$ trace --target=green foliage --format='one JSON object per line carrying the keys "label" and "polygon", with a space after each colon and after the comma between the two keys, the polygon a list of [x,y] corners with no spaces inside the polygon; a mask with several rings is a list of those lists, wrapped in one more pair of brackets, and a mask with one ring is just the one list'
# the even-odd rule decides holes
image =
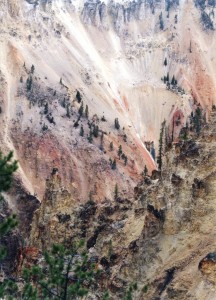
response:
{"label": "green foliage", "polygon": [[123,154],[122,148],[121,144],[118,149],[118,154],[120,160],[122,154]]}
{"label": "green foliage", "polygon": [[164,25],[162,11],[159,16],[159,22],[161,31],[162,30],[164,29]]}
{"label": "green foliage", "polygon": [[32,87],[32,82],[33,82],[31,74],[27,79],[26,83],[26,87],[27,91],[31,91]]}
{"label": "green foliage", "polygon": [[84,132],[83,125],[81,125],[80,132],[80,136],[84,137],[82,136],[84,136]]}
{"label": "green foliage", "polygon": [[120,128],[120,126],[118,118],[115,118],[114,124],[116,129],[119,130]]}
{"label": "green foliage", "polygon": [[46,251],[43,256],[44,260],[41,266],[34,266],[29,269],[24,269],[23,276],[25,283],[22,299],[36,300],[39,299],[60,299],[65,300],[82,298],[88,294],[89,287],[91,286],[97,273],[94,269],[94,265],[89,263],[87,254],[80,249],[84,246],[82,241],[77,245],[72,245],[71,249],[67,249],[62,245],[53,245],[51,251]]}
{"label": "green foliage", "polygon": [[79,104],[80,102],[81,104],[82,97],[79,91],[78,90],[76,94],[76,98]]}
{"label": "green foliage", "polygon": [[85,116],[88,120],[89,114],[89,112],[88,105],[86,105],[85,110]]}
{"label": "green foliage", "polygon": [[128,158],[127,157],[123,152],[122,156],[121,156],[124,161],[125,167],[127,164]]}
{"label": "green foliage", "polygon": [[102,152],[104,149],[104,132],[102,132],[100,138],[100,147],[99,147]]}
{"label": "green foliage", "polygon": [[31,73],[33,74],[35,70],[35,68],[33,64],[31,67]]}
{"label": "green foliage", "polygon": [[119,195],[119,191],[117,183],[116,183],[114,191],[114,199],[117,199]]}
{"label": "green foliage", "polygon": [[46,102],[44,109],[44,113],[45,115],[48,114],[49,110],[48,103]]}
{"label": "green foliage", "polygon": [[148,285],[145,285],[142,289],[143,294],[144,293],[147,293],[148,289]]}
{"label": "green foliage", "polygon": [[78,112],[81,118],[82,114],[83,116],[84,107],[83,102],[82,102],[79,108]]}
{"label": "green foliage", "polygon": [[[18,163],[16,160],[12,161],[13,156],[13,152],[11,150],[8,155],[4,156],[0,151],[0,201],[4,201],[4,199],[2,195],[2,192],[6,192],[10,189],[13,177],[14,172],[16,171],[18,167]],[[3,236],[9,233],[17,224],[16,216],[15,215],[11,215],[5,220],[1,221],[0,226],[0,235]],[[6,254],[6,249],[4,248],[0,248],[0,259],[4,258]]]}
{"label": "green foliage", "polygon": [[91,129],[90,132],[87,138],[89,143],[92,143],[93,141],[93,135]]}
{"label": "green foliage", "polygon": [[18,167],[18,162],[16,161],[11,162],[11,161],[13,157],[13,152],[10,152],[7,156],[3,156],[1,152],[0,153],[0,193],[3,192],[7,191],[11,186],[13,174],[17,169]]}
{"label": "green foliage", "polygon": [[94,125],[93,130],[93,134],[95,138],[97,138],[99,134],[99,129],[98,125]]}
{"label": "green foliage", "polygon": [[173,85],[177,85],[177,79],[176,81],[174,74],[171,81],[172,86]]}
{"label": "green foliage", "polygon": [[202,119],[202,115],[200,107],[198,106],[196,109],[195,114],[193,120],[196,133],[199,134],[201,129]]}
{"label": "green foliage", "polygon": [[109,159],[110,165],[112,170],[115,170],[116,168],[116,160],[115,158],[112,162],[112,159]]}
{"label": "green foliage", "polygon": [[133,300],[133,294],[137,289],[137,284],[135,283],[133,284],[131,284],[126,292],[125,296],[124,296],[123,300]]}
{"label": "green foliage", "polygon": [[48,126],[44,123],[42,127],[42,131],[47,131],[48,130]]}
{"label": "green foliage", "polygon": [[109,149],[110,147],[110,151],[113,151],[114,149],[113,142],[110,142]]}
{"label": "green foliage", "polygon": [[146,164],[142,173],[142,177],[143,175],[144,177],[148,175],[148,170]]}
{"label": "green foliage", "polygon": [[66,109],[66,115],[69,119],[71,116],[70,105],[68,102]]}

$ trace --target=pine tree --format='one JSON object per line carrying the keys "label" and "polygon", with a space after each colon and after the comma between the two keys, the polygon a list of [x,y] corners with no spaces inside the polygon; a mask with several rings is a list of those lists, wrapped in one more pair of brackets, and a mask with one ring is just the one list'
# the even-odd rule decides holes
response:
{"label": "pine tree", "polygon": [[114,159],[111,164],[111,169],[114,170],[116,169],[116,159]]}
{"label": "pine tree", "polygon": [[92,131],[91,130],[87,138],[89,143],[92,143],[93,141]]}
{"label": "pine tree", "polygon": [[165,66],[167,66],[167,58],[165,58],[164,63]]}
{"label": "pine tree", "polygon": [[99,147],[102,152],[104,149],[104,133],[102,132],[100,139],[100,147]]}
{"label": "pine tree", "polygon": [[175,85],[175,76],[173,75],[171,82],[172,85]]}
{"label": "pine tree", "polygon": [[85,116],[88,120],[89,114],[88,105],[86,105],[85,110]]}
{"label": "pine tree", "polygon": [[[13,152],[9,152],[9,154],[5,156],[4,157],[0,151],[0,201],[4,203],[4,196],[3,198],[2,192],[6,192],[10,189],[12,182],[14,172],[18,169],[18,165],[17,161],[12,161],[13,156]],[[2,238],[14,228],[18,225],[17,224],[16,216],[13,214],[6,218],[1,218],[0,225],[0,237]],[[0,298],[3,299],[6,292],[7,292],[7,288],[9,288],[14,283],[10,281],[12,280],[5,280],[1,283],[0,290]],[[6,248],[1,247],[0,250],[0,262],[2,266],[2,264],[1,260],[5,257],[7,252]]]}
{"label": "pine tree", "polygon": [[80,102],[81,104],[82,97],[79,91],[77,89],[76,98],[79,104]]}
{"label": "pine tree", "polygon": [[93,130],[93,134],[95,138],[97,138],[99,134],[99,129],[98,125],[94,125]]}
{"label": "pine tree", "polygon": [[142,174],[144,177],[148,175],[148,170],[146,164],[145,166]]}
{"label": "pine tree", "polygon": [[117,183],[116,183],[114,191],[114,199],[116,200],[118,198],[119,194],[118,186]]}
{"label": "pine tree", "polygon": [[33,74],[35,70],[35,68],[33,64],[31,67],[31,73]]}
{"label": "pine tree", "polygon": [[84,136],[84,132],[83,125],[81,125],[80,132],[80,136],[84,137],[82,136]]}
{"label": "pine tree", "polygon": [[70,105],[68,102],[66,109],[67,113],[66,111],[66,115],[69,119],[71,117],[70,106]]}
{"label": "pine tree", "polygon": [[109,149],[110,147],[110,151],[113,151],[114,149],[113,142],[110,142]]}
{"label": "pine tree", "polygon": [[162,11],[159,16],[160,29],[163,30],[164,29],[164,25]]}
{"label": "pine tree", "polygon": [[47,101],[44,108],[44,113],[45,115],[48,114],[49,110]]}
{"label": "pine tree", "polygon": [[83,100],[78,111],[79,115],[82,116],[83,114],[84,109]]}
{"label": "pine tree", "polygon": [[164,120],[161,125],[160,135],[159,142],[159,151],[157,159],[158,167],[158,168],[161,172],[162,166],[162,160],[163,152],[164,144],[163,146],[164,133],[166,121]]}
{"label": "pine tree", "polygon": [[43,256],[44,260],[43,265],[34,266],[29,269],[24,269],[23,277],[25,281],[25,285],[23,291],[22,299],[29,299],[33,300],[42,299],[56,299],[65,300],[82,298],[88,294],[88,286],[92,285],[95,277],[98,273],[95,269],[94,264],[89,264],[88,256],[85,252],[81,250],[83,246],[82,240],[78,245],[73,244],[68,250],[62,245],[53,245],[51,251],[46,251]]}
{"label": "pine tree", "polygon": [[169,82],[169,71],[167,74],[166,81]]}
{"label": "pine tree", "polygon": [[32,89],[32,85],[33,79],[32,81],[32,76],[31,75],[27,78],[26,85],[27,91],[30,91]]}
{"label": "pine tree", "polygon": [[114,125],[115,123],[115,127],[118,131],[120,128],[120,126],[118,118],[115,118]]}
{"label": "pine tree", "polygon": [[122,150],[122,146],[120,144],[118,151],[119,161],[121,157],[121,156],[123,152]]}

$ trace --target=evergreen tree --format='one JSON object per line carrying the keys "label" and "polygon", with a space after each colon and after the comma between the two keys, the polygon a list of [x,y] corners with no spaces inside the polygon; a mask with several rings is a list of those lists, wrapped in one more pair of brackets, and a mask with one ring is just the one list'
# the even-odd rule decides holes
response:
{"label": "evergreen tree", "polygon": [[162,11],[159,16],[160,29],[163,30],[164,29],[164,25]]}
{"label": "evergreen tree", "polygon": [[125,167],[127,165],[128,159],[126,155],[125,155],[124,159]]}
{"label": "evergreen tree", "polygon": [[83,115],[84,107],[83,102],[82,100],[80,107],[78,111],[79,115],[82,116]]}
{"label": "evergreen tree", "polygon": [[87,138],[89,143],[92,143],[93,141],[92,131],[91,130]]}
{"label": "evergreen tree", "polygon": [[167,66],[167,58],[165,58],[164,63],[165,66]]}
{"label": "evergreen tree", "polygon": [[104,133],[102,132],[100,139],[100,147],[99,147],[102,152],[104,149],[104,144],[103,146],[104,142]]}
{"label": "evergreen tree", "polygon": [[169,71],[167,74],[166,81],[169,82]]}
{"label": "evergreen tree", "polygon": [[94,125],[93,130],[93,134],[95,138],[97,138],[99,134],[99,129],[98,125]]}
{"label": "evergreen tree", "polygon": [[48,107],[48,103],[46,102],[44,109],[44,113],[45,115],[48,114],[49,110]]}
{"label": "evergreen tree", "polygon": [[[4,196],[3,198],[2,192],[6,192],[10,189],[12,182],[14,172],[18,169],[17,161],[12,161],[13,156],[13,152],[9,152],[9,154],[5,156],[4,157],[0,151],[0,201],[3,202],[4,200]],[[0,236],[1,238],[8,234],[11,230],[17,226],[17,222],[16,217],[15,215],[11,215],[5,219],[2,214],[0,225]],[[17,287],[15,283],[11,280],[6,278],[1,281],[0,288],[0,298],[3,299],[10,299],[10,293],[11,289],[15,291],[17,290]],[[2,261],[5,257],[7,253],[7,249],[3,247],[0,247],[0,263],[2,267]]]}
{"label": "evergreen tree", "polygon": [[81,125],[80,132],[80,136],[84,137],[82,136],[84,136],[84,132],[83,125]]}
{"label": "evergreen tree", "polygon": [[35,70],[35,68],[33,64],[31,67],[31,73],[33,74]]}
{"label": "evergreen tree", "polygon": [[33,79],[32,81],[32,76],[31,75],[27,78],[26,85],[27,91],[30,91],[32,89],[32,85]]}
{"label": "evergreen tree", "polygon": [[82,97],[79,91],[77,89],[76,98],[79,104],[80,102],[81,104]]}
{"label": "evergreen tree", "polygon": [[202,116],[200,107],[198,106],[195,111],[195,114],[193,119],[194,121],[194,125],[196,133],[199,135],[201,128],[201,122]]}
{"label": "evergreen tree", "polygon": [[69,119],[71,117],[70,106],[70,105],[68,102],[66,109],[66,115]]}
{"label": "evergreen tree", "polygon": [[142,174],[144,177],[148,175],[148,170],[146,164],[145,166]]}
{"label": "evergreen tree", "polygon": [[120,126],[118,118],[115,118],[114,124],[116,129],[119,130],[120,128]]}
{"label": "evergreen tree", "polygon": [[117,183],[116,183],[114,191],[114,199],[116,200],[118,198],[119,194],[118,186]]}
{"label": "evergreen tree", "polygon": [[118,151],[119,161],[121,157],[121,156],[123,152],[122,150],[122,146],[120,144]]}
{"label": "evergreen tree", "polygon": [[88,120],[89,114],[88,105],[86,105],[85,110],[85,116]]}
{"label": "evergreen tree", "polygon": [[31,300],[44,299],[57,300],[55,299],[65,300],[78,299],[82,298],[88,294],[88,286],[92,285],[95,277],[98,273],[95,269],[93,264],[90,264],[87,255],[84,251],[80,250],[83,246],[82,240],[78,245],[72,245],[71,248],[67,249],[62,245],[53,245],[51,251],[46,251],[43,256],[44,260],[43,265],[34,266],[29,269],[25,269],[23,275],[25,282],[22,298]]}
{"label": "evergreen tree", "polygon": [[116,168],[116,160],[115,158],[112,162],[111,167],[112,170],[115,170]]}
{"label": "evergreen tree", "polygon": [[175,85],[175,76],[173,75],[171,82],[172,85]]}
{"label": "evergreen tree", "polygon": [[110,147],[110,151],[113,151],[114,149],[113,142],[110,142],[109,149]]}
{"label": "evergreen tree", "polygon": [[162,166],[162,161],[163,151],[164,145],[163,141],[164,139],[165,123],[166,125],[165,119],[163,123],[162,121],[160,133],[159,144],[159,151],[157,159],[158,167],[158,168],[161,172]]}

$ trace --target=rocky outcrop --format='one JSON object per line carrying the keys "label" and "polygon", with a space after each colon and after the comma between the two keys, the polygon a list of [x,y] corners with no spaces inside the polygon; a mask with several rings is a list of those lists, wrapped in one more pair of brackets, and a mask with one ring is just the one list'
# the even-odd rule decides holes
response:
{"label": "rocky outcrop", "polygon": [[[189,300],[200,299],[200,292],[204,298],[211,300],[212,295],[211,290],[206,287],[194,295],[193,292],[203,279],[215,285],[215,253],[211,252],[214,248],[214,230],[216,205],[215,200],[215,155],[209,156],[215,149],[216,137],[208,139],[214,127],[216,114],[212,112],[212,122],[200,133],[205,135],[205,140],[201,136],[196,139],[192,138],[184,145],[174,144],[172,149],[167,152],[163,160],[164,165],[159,179],[149,178],[150,183],[144,179],[134,190],[134,196],[128,199],[121,196],[112,201],[105,200],[98,204],[91,200],[80,206],[72,202],[72,196],[61,189],[61,180],[56,170],[47,182],[47,189],[41,208],[36,212],[31,233],[31,245],[37,249],[45,245],[49,247],[52,242],[62,241],[68,245],[72,242],[84,237],[90,260],[95,261],[102,274],[99,279],[100,286],[107,286],[114,299],[119,299],[125,290],[125,286],[134,281],[138,283],[138,292],[135,299],[174,299]],[[93,294],[101,299],[102,291],[99,287]],[[199,155],[194,149],[199,145]],[[199,272],[204,276],[200,279]],[[207,156],[209,161],[204,162]],[[181,157],[180,161],[175,159]]]}
{"label": "rocky outcrop", "polygon": [[199,265],[199,269],[204,277],[210,282],[216,285],[216,252],[212,252],[214,253],[210,253],[200,261]]}

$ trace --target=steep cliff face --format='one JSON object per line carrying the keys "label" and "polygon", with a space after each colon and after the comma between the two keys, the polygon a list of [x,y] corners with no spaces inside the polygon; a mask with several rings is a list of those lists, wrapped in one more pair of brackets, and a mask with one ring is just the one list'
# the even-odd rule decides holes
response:
{"label": "steep cliff face", "polygon": [[188,140],[180,141],[164,156],[162,176],[155,180],[158,174],[153,174],[152,178],[146,177],[134,190],[134,196],[126,198],[122,196],[121,191],[114,201],[104,201],[98,204],[91,200],[80,206],[71,206],[70,202],[71,196],[62,189],[59,175],[55,171],[47,183],[47,191],[42,206],[36,213],[31,234],[30,245],[38,248],[49,247],[51,242],[56,242],[60,241],[68,245],[73,241],[82,238],[86,240],[90,258],[97,263],[97,267],[102,270],[99,289],[94,291],[94,295],[100,298],[102,294],[100,288],[104,289],[108,288],[114,299],[119,299],[129,282],[138,282],[138,290],[134,299],[194,299],[214,299],[215,291],[215,212],[216,208],[215,195],[215,148],[216,138],[215,134],[216,116],[215,111],[211,116],[211,123],[205,126],[200,136],[196,139],[192,134]]}
{"label": "steep cliff face", "polygon": [[[18,184],[7,198],[9,203],[23,221],[21,225],[25,238],[30,234],[30,244],[38,249],[57,241],[69,243],[74,239],[86,238],[90,254],[96,258],[104,273],[102,286],[108,287],[116,298],[121,294],[129,277],[138,282],[140,290],[145,285],[149,286],[137,294],[137,299],[143,299],[144,290],[146,299],[214,299],[215,278],[214,239],[215,187],[214,153],[215,141],[215,114],[212,122],[197,141],[180,142],[166,157],[162,180],[146,178],[139,186],[140,174],[146,164],[150,174],[158,166],[144,144],[151,145],[151,150],[157,149],[161,123],[166,119],[168,139],[176,140],[190,113],[197,108],[197,103],[201,104],[202,110],[208,120],[216,98],[215,27],[215,1],[130,1],[115,2],[55,0],[3,0],[0,4],[0,139],[2,152],[12,148],[19,163]],[[112,196],[117,182],[121,195],[114,201]],[[33,212],[39,204],[42,200],[41,208],[36,212],[30,233]],[[89,199],[89,192],[94,201],[85,202]]]}
{"label": "steep cliff face", "polygon": [[[181,118],[174,130],[174,137],[178,135],[181,126],[185,124],[187,117],[193,109],[194,97],[200,102],[208,115],[215,98],[215,68],[214,63],[215,35],[209,23],[214,27],[214,5],[210,3],[204,7],[201,2],[169,1],[106,2],[54,1],[10,1],[1,1],[1,60],[0,64],[1,76],[1,137],[4,147],[13,149],[20,162],[20,170],[23,183],[30,193],[36,193],[39,199],[43,198],[45,186],[44,182],[54,166],[58,168],[65,186],[75,195],[74,199],[81,201],[86,199],[89,192],[93,191],[100,196],[110,197],[114,179],[129,193],[128,185],[134,185],[146,163],[150,172],[157,166],[144,146],[144,141],[154,141],[156,149],[161,123],[165,118],[168,123],[174,124],[174,118]],[[103,130],[103,142],[99,141],[100,137],[95,139],[91,146],[87,141],[90,131],[87,119],[83,118],[77,124],[79,105],[76,97],[78,89],[85,106],[89,107],[89,122],[99,126],[100,136]],[[117,150],[121,143],[129,164],[124,168],[124,161],[117,165],[117,171],[110,172],[109,160],[117,159]],[[114,129],[114,118],[118,118],[121,126],[120,131]],[[84,127],[84,139],[79,136],[82,122]],[[115,151],[109,152],[109,143],[114,142]],[[176,84],[171,84],[174,75]],[[202,14],[207,14],[208,18],[202,18]],[[100,170],[107,170],[99,175]]]}

